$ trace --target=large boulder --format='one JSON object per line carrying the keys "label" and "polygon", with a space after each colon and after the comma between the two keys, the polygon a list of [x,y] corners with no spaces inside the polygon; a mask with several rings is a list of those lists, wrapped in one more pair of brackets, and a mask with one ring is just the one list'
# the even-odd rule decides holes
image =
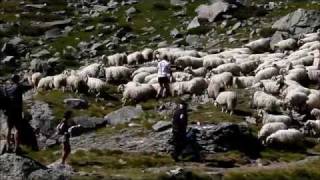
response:
{"label": "large boulder", "polygon": [[41,180],[47,179],[56,180],[62,180],[69,179],[69,177],[58,171],[50,169],[31,159],[26,157],[18,156],[14,154],[4,154],[0,156],[0,170],[1,180],[22,180],[26,179]]}
{"label": "large boulder", "polygon": [[134,119],[136,119],[140,117],[140,116],[143,112],[142,107],[140,106],[135,107],[131,106],[124,106],[126,107],[122,107],[122,108],[110,113],[107,115],[106,115],[104,119],[106,119],[108,123],[109,124],[113,125],[124,124],[131,122]]}
{"label": "large boulder", "polygon": [[198,18],[203,19],[205,19],[211,22],[215,21],[218,17],[224,13],[225,13],[231,9],[231,4],[225,1],[221,0],[219,0],[210,5],[200,5],[196,10],[197,15],[198,13]]}
{"label": "large boulder", "polygon": [[64,103],[67,107],[75,109],[87,109],[89,105],[87,100],[75,98],[67,98],[69,99],[64,99]]}
{"label": "large boulder", "polygon": [[299,9],[283,17],[277,21],[273,24],[272,28],[277,30],[280,31],[286,31],[293,35],[297,35],[301,33],[309,33],[314,32],[319,28],[320,24],[320,11],[312,10]]}
{"label": "large boulder", "polygon": [[42,134],[49,136],[52,135],[53,131],[54,131],[55,125],[53,121],[54,119],[53,113],[51,109],[48,104],[40,101],[35,101],[31,108],[30,113],[32,115],[32,119],[30,123],[32,127],[38,131]]}

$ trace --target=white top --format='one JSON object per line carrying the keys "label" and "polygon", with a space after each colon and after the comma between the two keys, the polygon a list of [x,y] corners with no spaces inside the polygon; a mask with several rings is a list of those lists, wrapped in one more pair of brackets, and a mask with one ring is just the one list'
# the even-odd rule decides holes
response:
{"label": "white top", "polygon": [[171,70],[170,64],[169,62],[165,60],[161,60],[158,64],[158,77],[169,77]]}
{"label": "white top", "polygon": [[319,68],[320,70],[320,50],[316,49],[318,50],[313,51],[314,57],[313,67],[314,66],[316,66],[318,70]]}

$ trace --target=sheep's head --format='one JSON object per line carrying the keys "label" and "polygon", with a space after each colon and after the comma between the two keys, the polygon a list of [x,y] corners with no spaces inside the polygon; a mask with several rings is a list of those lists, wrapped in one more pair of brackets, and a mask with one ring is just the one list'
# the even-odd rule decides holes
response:
{"label": "sheep's head", "polygon": [[274,138],[269,136],[269,138],[268,136],[265,142],[265,145],[271,145],[275,143],[275,139]]}
{"label": "sheep's head", "polygon": [[118,86],[117,91],[120,93],[124,92],[125,88],[125,86],[126,85],[122,84]]}

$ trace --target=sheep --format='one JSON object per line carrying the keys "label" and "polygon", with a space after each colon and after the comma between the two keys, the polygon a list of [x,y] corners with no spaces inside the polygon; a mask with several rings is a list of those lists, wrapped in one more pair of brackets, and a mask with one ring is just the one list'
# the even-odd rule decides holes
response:
{"label": "sheep", "polygon": [[307,56],[291,61],[291,62],[294,66],[296,65],[300,65],[309,66],[313,65],[314,59],[315,58],[311,55],[307,55]]}
{"label": "sheep", "polygon": [[95,63],[91,64],[87,66],[81,68],[77,73],[77,74],[83,78],[89,77],[93,77],[97,78],[100,74],[100,73],[103,68],[102,69],[102,64],[98,63]]}
{"label": "sheep", "polygon": [[271,67],[269,67],[265,69],[261,70],[260,71],[256,73],[255,78],[255,82],[259,82],[261,80],[266,79],[270,79],[271,77],[279,75],[279,69],[280,71],[279,67],[276,66],[278,65],[274,65]]}
{"label": "sheep", "polygon": [[223,72],[223,73],[215,75],[214,75],[210,78],[212,82],[220,83],[226,88],[232,86],[233,81],[233,77],[232,73],[228,72]]}
{"label": "sheep", "polygon": [[315,92],[317,93],[310,93],[307,98],[306,104],[307,104],[309,108],[314,109],[312,108],[316,108],[320,109],[320,96],[319,92]]}
{"label": "sheep", "polygon": [[188,81],[192,79],[192,75],[184,72],[175,72],[172,74],[174,81],[182,82],[180,81]]}
{"label": "sheep", "polygon": [[184,71],[185,72],[190,74],[195,77],[205,77],[205,76],[207,72],[206,68],[202,67],[195,69],[191,69],[193,68],[189,66],[185,68]]}
{"label": "sheep", "polygon": [[199,58],[190,56],[184,56],[177,58],[175,61],[175,65],[180,68],[184,69],[185,67],[190,66],[194,68],[197,68],[202,67],[203,63],[203,58]]}
{"label": "sheep", "polygon": [[256,91],[253,96],[252,101],[251,103],[252,107],[256,107],[258,109],[263,109],[269,112],[274,112],[279,111],[279,110],[282,104],[283,106],[283,101],[282,101],[274,96],[268,94],[262,91]]}
{"label": "sheep", "polygon": [[145,63],[146,62],[151,61],[153,58],[153,50],[149,48],[144,48],[146,49],[143,49],[141,53],[143,57]]}
{"label": "sheep", "polygon": [[318,34],[311,34],[304,37],[304,38],[299,40],[298,43],[300,45],[310,42],[319,41],[320,39],[320,35]]}
{"label": "sheep", "polygon": [[288,126],[290,126],[292,123],[292,119],[287,115],[279,115],[269,114],[264,110],[260,110],[259,109],[258,114],[262,119],[262,124],[272,123],[276,122],[280,122],[286,124]]}
{"label": "sheep", "polygon": [[232,91],[225,91],[221,93],[220,92],[215,101],[215,106],[220,105],[222,109],[222,111],[223,113],[225,109],[226,111],[227,114],[229,110],[230,111],[230,115],[232,115],[237,104],[237,102],[238,96],[236,92]]}
{"label": "sheep", "polygon": [[283,130],[287,129],[287,125],[281,122],[271,122],[273,123],[268,123],[263,125],[258,134],[258,139],[262,141],[263,144],[265,144],[265,139],[272,134],[278,131],[279,130]]}
{"label": "sheep", "polygon": [[236,88],[247,88],[252,86],[255,80],[255,77],[253,76],[243,76],[239,77],[234,77],[233,80],[233,86]]}
{"label": "sheep", "polygon": [[28,79],[29,83],[30,84],[32,85],[35,90],[40,80],[43,76],[42,73],[38,72],[35,72],[37,73],[33,73]]}
{"label": "sheep", "polygon": [[310,42],[306,43],[299,48],[300,50],[304,50],[304,49],[313,51],[314,50],[319,49],[320,47],[320,42],[318,41],[312,41],[314,42]]}
{"label": "sheep", "polygon": [[249,61],[243,62],[239,64],[241,70],[241,74],[242,73],[246,75],[251,73],[258,67],[259,63],[259,61],[255,60],[251,60],[253,61]]}
{"label": "sheep", "polygon": [[280,91],[284,84],[283,80],[280,79],[276,81],[272,80],[261,80],[259,84],[260,84],[263,89],[263,91],[269,94],[273,94],[275,95],[280,93]]}
{"label": "sheep", "polygon": [[294,49],[297,45],[297,40],[292,38],[291,38],[284,40],[280,41],[274,45],[274,49],[277,50],[283,51],[286,50],[290,50]]}
{"label": "sheep", "polygon": [[157,83],[159,82],[157,77],[153,78],[146,83],[151,85],[155,84],[159,84]]}
{"label": "sheep", "polygon": [[271,38],[262,38],[257,40],[256,40],[249,43],[244,46],[245,47],[246,47],[255,52],[261,52],[267,50],[271,49],[270,48],[270,44]]}
{"label": "sheep", "polygon": [[224,90],[224,86],[220,83],[213,82],[211,81],[208,86],[207,91],[209,99],[210,98],[216,99],[216,98],[220,92]]}
{"label": "sheep", "polygon": [[156,96],[157,92],[153,87],[152,85],[147,84],[143,84],[132,82],[130,82],[125,85],[124,86],[123,96],[122,101],[124,106],[129,100],[136,102],[140,102],[148,99],[153,98]]}
{"label": "sheep", "polygon": [[310,114],[316,118],[318,120],[320,120],[320,109],[314,108],[313,108],[310,113]]}
{"label": "sheep", "polygon": [[304,138],[303,133],[296,129],[281,129],[283,130],[279,130],[276,132],[267,137],[266,144],[266,145],[270,146],[271,145],[281,145],[294,146],[301,145],[302,141],[303,143]]}
{"label": "sheep", "polygon": [[67,77],[66,81],[66,85],[68,89],[76,93],[78,93],[78,92],[87,88],[87,84],[86,83],[85,78],[83,78],[74,73],[71,73],[71,75]]}
{"label": "sheep", "polygon": [[53,76],[53,81],[55,90],[56,89],[62,89],[64,92],[64,89],[67,85],[67,75],[63,73],[58,75]]}
{"label": "sheep", "polygon": [[130,65],[135,65],[142,64],[143,62],[143,56],[141,52],[137,51],[135,52],[134,52],[128,55],[127,58],[127,63]]}
{"label": "sheep", "polygon": [[151,74],[147,72],[142,72],[137,74],[133,77],[132,81],[134,82],[143,83],[144,83],[146,75],[147,76]]}
{"label": "sheep", "polygon": [[156,73],[152,74],[151,74],[145,77],[145,81],[143,82],[147,83],[151,81],[151,80],[156,78],[157,80],[158,78],[158,74]]}
{"label": "sheep", "polygon": [[143,72],[147,72],[151,74],[157,73],[158,68],[156,67],[141,67],[139,68],[132,73],[132,76],[134,76],[139,73]]}
{"label": "sheep", "polygon": [[54,80],[53,76],[49,76],[41,78],[38,84],[37,89],[40,90],[48,90],[54,88]]}
{"label": "sheep", "polygon": [[218,66],[217,68],[213,69],[212,68],[212,72],[216,73],[220,73],[218,74],[225,72],[231,72],[233,75],[238,76],[240,75],[241,70],[240,66],[234,63],[226,63],[228,64],[223,64]]}
{"label": "sheep", "polygon": [[107,86],[107,83],[97,78],[94,78],[88,77],[86,81],[87,83],[87,85],[89,89],[89,93],[95,93],[97,98]]}
{"label": "sheep", "polygon": [[118,53],[111,55],[107,57],[107,64],[110,66],[122,66],[122,65],[127,63],[127,57],[126,53]]}
{"label": "sheep", "polygon": [[311,135],[316,136],[318,136],[320,133],[320,120],[307,120],[304,124],[304,125],[303,129],[307,131],[309,133],[311,133]]}
{"label": "sheep", "polygon": [[211,68],[215,68],[220,65],[223,64],[224,64],[224,60],[220,57],[214,54],[215,55],[208,55],[203,57],[203,67],[207,68],[207,69]]}
{"label": "sheep", "polygon": [[189,81],[176,82],[171,84],[170,85],[170,89],[172,96],[178,95],[179,96],[184,94],[199,95],[200,95],[207,89],[208,85],[204,78],[202,78],[196,77]]}
{"label": "sheep", "polygon": [[113,67],[109,67],[105,68],[105,73],[106,81],[109,82],[122,82],[130,80],[131,72],[132,72],[130,68],[123,66],[111,66]]}
{"label": "sheep", "polygon": [[301,109],[301,107],[305,105],[307,100],[308,100],[308,96],[305,93],[297,91],[290,91],[285,97],[285,103],[292,108],[297,109]]}

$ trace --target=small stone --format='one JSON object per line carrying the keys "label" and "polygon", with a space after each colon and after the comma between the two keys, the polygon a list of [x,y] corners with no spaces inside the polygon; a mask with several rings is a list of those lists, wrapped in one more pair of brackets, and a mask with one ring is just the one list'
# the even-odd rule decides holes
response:
{"label": "small stone", "polygon": [[170,128],[171,128],[172,125],[171,122],[167,121],[160,121],[158,122],[152,126],[152,129],[157,132],[164,131]]}

